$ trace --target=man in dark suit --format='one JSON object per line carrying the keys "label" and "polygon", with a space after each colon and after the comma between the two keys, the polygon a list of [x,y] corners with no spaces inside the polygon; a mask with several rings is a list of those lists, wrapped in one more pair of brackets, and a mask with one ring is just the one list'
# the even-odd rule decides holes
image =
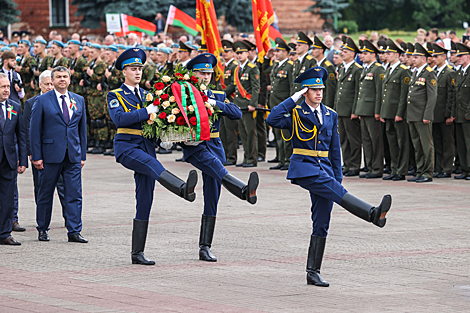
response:
{"label": "man in dark suit", "polygon": [[[19,103],[9,100],[10,94],[10,81],[5,73],[0,73],[0,245],[20,245],[21,243],[15,240],[11,235],[13,218],[14,202],[15,176],[15,170],[22,174],[25,170],[27,165],[26,140],[24,130],[22,126],[21,107]],[[15,145],[15,134],[18,147],[18,152]]]}
{"label": "man in dark suit", "polygon": [[86,158],[86,115],[84,98],[67,90],[70,84],[70,71],[66,68],[58,65],[51,73],[54,90],[38,97],[32,109],[30,132],[32,153],[32,163],[40,171],[39,175],[40,183],[38,194],[36,217],[39,233],[38,240],[43,241],[49,241],[48,232],[51,218],[54,190],[59,176],[63,176],[64,184],[66,213],[67,217],[66,225],[68,232],[68,241],[84,243],[88,242],[80,233],[82,226],[81,218],[82,206],[81,170],[84,165]]}

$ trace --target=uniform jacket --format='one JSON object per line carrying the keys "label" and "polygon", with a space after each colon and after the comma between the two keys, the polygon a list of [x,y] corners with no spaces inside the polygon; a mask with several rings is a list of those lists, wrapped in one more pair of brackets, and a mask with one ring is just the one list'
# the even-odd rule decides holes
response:
{"label": "uniform jacket", "polygon": [[26,140],[27,153],[28,155],[32,155],[30,136],[30,128],[31,116],[32,108],[39,95],[37,95],[25,101],[23,113],[23,127],[25,128]]}
{"label": "uniform jacket", "polygon": [[437,79],[436,74],[431,67],[427,66],[418,74],[414,73],[410,85],[408,95],[407,116],[407,120],[411,122],[422,122],[423,119],[433,121],[434,117],[434,109],[436,104],[437,94]]}
{"label": "uniform jacket", "polygon": [[86,160],[87,140],[86,112],[84,98],[72,92],[68,92],[70,99],[75,99],[77,108],[72,115],[68,124],[65,121],[61,106],[58,102],[55,91],[51,91],[38,97],[32,109],[30,131],[30,135],[32,154],[32,160],[42,160],[46,163],[60,163],[64,160],[67,149],[70,162],[74,163],[78,163],[82,160]]}
{"label": "uniform jacket", "polygon": [[399,64],[390,75],[390,67],[388,67],[385,73],[385,77],[383,83],[383,88],[382,104],[380,114],[381,118],[390,119],[395,119],[396,115],[406,120],[406,113],[408,89],[411,79],[411,72],[405,65]]}
{"label": "uniform jacket", "polygon": [[239,79],[241,84],[247,93],[251,95],[251,100],[242,97],[239,90],[237,85],[235,89],[235,94],[234,103],[238,105],[241,108],[245,108],[249,105],[256,107],[258,107],[258,102],[260,86],[260,73],[258,67],[248,60],[242,70],[239,70]]}
{"label": "uniform jacket", "polygon": [[[13,106],[13,110],[17,112],[17,114],[11,114],[11,120],[8,116],[8,111],[4,112],[6,116],[4,127],[2,130],[0,126],[0,162],[5,155],[12,170],[18,168],[18,157],[19,159],[19,166],[28,166],[26,146],[26,134],[22,122],[21,105],[17,102],[7,99],[5,109],[7,109],[11,106]],[[19,147],[17,152],[16,143]]]}
{"label": "uniform jacket", "polygon": [[26,57],[22,57],[21,60],[18,65],[21,66],[21,70],[19,72],[20,76],[21,74],[22,80],[23,82],[26,86],[30,84],[33,77],[32,68],[37,66],[37,62],[35,58],[28,54]]}
{"label": "uniform jacket", "polygon": [[[436,105],[434,111],[434,123],[444,123],[447,118],[451,117],[451,113],[454,102],[455,92],[455,82],[456,74],[450,65],[446,65],[441,72],[437,77],[437,98]],[[438,74],[436,68],[436,75]]]}
{"label": "uniform jacket", "polygon": [[269,73],[270,75],[271,86],[269,107],[272,108],[280,103],[289,97],[294,93],[293,90],[294,87],[293,82],[295,80],[293,68],[294,68],[294,62],[287,60],[279,67],[279,61],[269,62],[266,59],[263,64],[265,73]]}
{"label": "uniform jacket", "polygon": [[[299,59],[297,59],[294,63],[293,72],[294,70],[294,80],[300,75],[304,73],[307,70],[315,66],[316,66],[316,61],[312,56],[307,53],[300,63]],[[301,84],[299,83],[294,83],[293,86],[293,91],[294,93],[300,90],[301,90]]]}
{"label": "uniform jacket", "polygon": [[[292,130],[294,111],[297,111],[299,117],[301,122],[309,131],[316,127],[318,132],[313,139],[307,141],[303,141],[299,139],[296,131],[293,135],[291,142],[293,148],[322,151],[329,151],[329,157],[317,157],[295,154],[291,155],[287,179],[293,179],[313,176],[317,175],[321,170],[325,170],[328,174],[340,182],[342,181],[342,169],[340,149],[340,141],[337,127],[338,123],[338,116],[336,112],[322,104],[321,107],[323,122],[321,127],[319,127],[317,120],[310,108],[305,101],[298,105],[290,98],[273,108],[267,119],[267,123],[275,128],[286,129]],[[312,137],[312,133],[307,133],[298,128],[298,135],[303,139],[307,139]]]}
{"label": "uniform jacket", "polygon": [[269,75],[262,70],[263,64],[268,61],[265,59],[263,63],[260,63],[258,57],[256,57],[256,61],[253,63],[257,66],[260,73],[260,88],[258,100],[258,104],[260,104],[264,106],[267,104],[267,96],[268,94],[267,87],[270,83]]}
{"label": "uniform jacket", "polygon": [[225,91],[226,95],[229,100],[229,101],[233,101],[235,90],[234,77],[233,77],[235,70],[239,63],[235,59],[231,60],[229,64],[225,66],[224,75],[224,82],[226,86],[226,88],[227,89],[223,90],[219,79],[218,83],[218,90],[220,91]]}
{"label": "uniform jacket", "polygon": [[470,73],[470,66],[465,73],[465,75],[461,69],[456,76],[455,95],[456,93],[455,103],[455,107],[453,111],[455,113],[451,116],[455,117],[455,123],[470,123],[470,76],[469,71]]}
{"label": "uniform jacket", "polygon": [[327,106],[333,108],[334,106],[334,102],[336,90],[337,81],[336,78],[336,71],[334,66],[330,61],[325,58],[320,65],[322,67],[326,69],[328,73],[328,79],[324,82],[325,86],[324,94],[322,102]]}
{"label": "uniform jacket", "polygon": [[[215,138],[211,138],[210,141],[204,141],[196,146],[183,145],[183,159],[185,160],[193,154],[198,151],[205,149],[207,149],[221,161],[222,163],[226,161],[225,154],[220,136]],[[226,96],[224,92],[220,91],[211,91],[209,90],[207,94],[208,97],[215,100],[217,105],[222,111],[221,115],[229,118],[232,120],[236,120],[242,118],[242,113],[239,107],[230,102],[226,101]],[[211,128],[211,134],[219,135],[220,122],[221,117],[220,115]]]}
{"label": "uniform jacket", "polygon": [[338,116],[344,117],[348,117],[356,111],[356,107],[357,103],[359,86],[359,81],[363,70],[362,66],[355,62],[349,66],[346,72],[344,67],[341,68],[338,73],[338,81],[336,89],[335,105],[334,107],[338,114]]}
{"label": "uniform jacket", "polygon": [[[131,91],[123,84],[121,88],[110,91],[107,95],[107,102],[110,115],[112,120],[118,129],[121,128],[128,128],[138,130],[142,130],[142,122],[147,121],[149,118],[147,111],[140,103],[133,92]],[[146,138],[141,135],[124,134],[116,133],[114,141],[114,146],[116,161],[120,157],[122,153],[132,149],[142,149],[152,156],[156,158],[155,146],[152,140]],[[140,94],[143,100],[146,98],[147,92],[140,88]],[[125,108],[119,100],[117,95],[120,95],[126,102],[124,102]]]}
{"label": "uniform jacket", "polygon": [[360,77],[359,90],[357,103],[355,113],[353,114],[360,116],[374,116],[374,114],[380,114],[381,105],[382,101],[382,87],[383,81],[385,76],[383,66],[379,63],[374,63],[368,67],[367,71],[364,69]]}

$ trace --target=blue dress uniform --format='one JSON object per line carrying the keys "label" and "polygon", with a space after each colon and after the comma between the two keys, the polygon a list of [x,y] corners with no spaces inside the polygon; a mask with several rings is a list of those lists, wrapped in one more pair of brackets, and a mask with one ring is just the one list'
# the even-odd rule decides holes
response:
{"label": "blue dress uniform", "polygon": [[[117,128],[117,133],[114,139],[115,159],[125,167],[135,172],[134,176],[136,187],[136,216],[133,223],[132,246],[132,264],[152,265],[156,263],[147,259],[143,253],[147,234],[149,216],[153,200],[154,189],[156,180],[167,189],[179,196],[189,201],[194,201],[195,197],[194,189],[197,182],[197,174],[194,170],[190,172],[187,183],[183,181],[166,170],[156,158],[155,146],[152,140],[142,137],[142,123],[148,120],[148,110],[144,107],[141,99],[145,99],[147,92],[137,85],[132,92],[127,84],[123,84],[121,88],[108,92],[107,100],[110,116]],[[131,48],[122,53],[115,63],[118,70],[122,70],[127,66],[141,66],[146,60],[145,52],[137,48]]]}
{"label": "blue dress uniform", "polygon": [[[391,197],[387,194],[377,208],[350,194],[341,184],[343,176],[341,166],[340,141],[338,131],[338,116],[336,112],[321,103],[317,107],[321,112],[321,119],[316,117],[317,111],[304,100],[301,104],[297,105],[293,98],[302,92],[300,92],[273,108],[266,122],[273,127],[292,130],[291,142],[293,151],[287,177],[292,183],[296,184],[309,191],[312,204],[311,209],[313,226],[307,264],[307,283],[319,286],[328,286],[329,284],[320,277],[320,270],[333,202],[337,203],[355,215],[380,227],[384,226],[386,221],[385,216],[391,206]],[[313,67],[297,78],[295,83],[301,83],[303,88],[324,88],[323,82],[328,76],[327,70],[320,67]]]}
{"label": "blue dress uniform", "polygon": [[[226,160],[222,143],[219,137],[220,118],[214,122],[211,128],[211,137],[210,141],[204,141],[195,146],[193,145],[183,144],[183,160],[190,163],[197,168],[202,171],[203,181],[204,207],[204,212],[202,216],[199,246],[200,247],[199,256],[200,260],[213,262],[217,261],[210,249],[212,241],[219,198],[222,184],[233,194],[243,200],[245,200],[252,204],[256,204],[256,190],[259,180],[256,172],[251,173],[249,181],[247,185],[227,172],[223,164]],[[221,115],[227,117],[232,120],[236,120],[242,118],[242,113],[239,107],[228,101],[224,92],[220,91],[212,91],[208,90],[207,95],[209,103],[216,106],[222,111]],[[216,57],[212,54],[208,53],[203,53],[192,59],[186,67],[196,73],[201,72],[212,73],[217,61]]]}

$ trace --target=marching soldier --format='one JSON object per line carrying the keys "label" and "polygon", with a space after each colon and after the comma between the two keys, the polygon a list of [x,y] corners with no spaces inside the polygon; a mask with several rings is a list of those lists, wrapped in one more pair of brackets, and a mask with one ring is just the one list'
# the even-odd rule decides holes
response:
{"label": "marching soldier", "polygon": [[56,67],[61,66],[65,66],[63,67],[69,68],[69,59],[68,59],[62,55],[62,49],[66,46],[61,42],[56,40],[52,40],[50,49],[53,57],[54,58],[52,64],[49,68],[49,70],[51,70]]}
{"label": "marching soldier", "polygon": [[314,40],[312,46],[312,50],[311,55],[315,58],[316,62],[316,66],[325,68],[328,72],[328,79],[325,83],[324,99],[323,99],[322,103],[330,108],[334,108],[334,101],[335,97],[337,80],[336,79],[336,73],[334,65],[329,61],[327,59],[325,55],[325,51],[328,50],[327,46],[316,36],[314,36]]}
{"label": "marching soldier", "polygon": [[[221,119],[220,130],[220,134],[225,153],[226,159],[224,166],[236,165],[237,161],[237,152],[238,140],[237,136],[238,130],[238,121],[229,119],[228,117],[222,116]],[[232,41],[224,39],[221,41],[224,51],[221,56],[225,63],[224,76],[224,85],[220,80],[218,83],[218,91],[225,91],[228,100],[233,102],[234,98],[235,88],[234,79],[233,75],[239,64],[237,60],[234,59],[233,43]]]}
{"label": "marching soldier", "polygon": [[369,169],[369,173],[358,176],[361,178],[381,178],[383,174],[383,159],[382,126],[380,120],[380,111],[382,100],[382,84],[385,76],[383,68],[381,64],[376,62],[379,51],[369,40],[364,40],[361,51],[361,55],[364,69],[360,77],[360,81],[356,109],[354,114],[360,117],[360,123],[365,162],[366,167]]}
{"label": "marching soldier", "polygon": [[433,129],[432,135],[433,135],[435,151],[435,172],[433,177],[438,178],[451,178],[454,156],[454,148],[453,121],[451,117],[451,113],[454,101],[455,76],[455,71],[446,62],[448,50],[433,42],[433,56],[436,63],[437,87],[437,99],[434,112]]}
{"label": "marching soldier", "polygon": [[353,40],[348,36],[345,43],[341,48],[341,55],[344,61],[344,66],[338,71],[338,82],[336,90],[335,104],[335,108],[338,114],[338,129],[340,134],[342,154],[344,166],[344,176],[358,176],[361,166],[362,150],[361,152],[360,123],[358,117],[355,113],[357,103],[359,87],[359,80],[363,70],[362,66],[354,61],[359,50]]}
{"label": "marching soldier", "polygon": [[16,67],[16,71],[21,75],[24,85],[25,97],[22,99],[26,100],[35,96],[34,74],[33,69],[37,67],[37,62],[35,58],[31,56],[30,51],[31,44],[28,40],[22,39],[19,42],[19,46],[18,51],[21,56],[19,63]]}
{"label": "marching soldier", "polygon": [[413,63],[417,69],[413,76],[409,87],[406,116],[408,121],[410,134],[415,151],[415,158],[417,165],[417,176],[407,180],[410,182],[415,182],[419,183],[428,182],[432,182],[434,167],[434,148],[432,134],[432,122],[434,118],[434,109],[436,104],[437,94],[437,77],[435,73],[427,63],[427,59],[430,55],[425,47],[415,42],[415,51],[413,54]]}
{"label": "marching soldier", "polygon": [[408,169],[408,163],[409,159],[408,154],[408,126],[406,122],[406,113],[408,89],[410,82],[410,78],[411,74],[409,69],[399,61],[399,55],[404,52],[390,39],[388,39],[385,54],[387,54],[387,59],[390,64],[385,73],[383,84],[383,93],[380,114],[381,121],[385,123],[385,130],[391,154],[391,175],[382,178],[385,180],[392,180],[396,181],[405,180]]}

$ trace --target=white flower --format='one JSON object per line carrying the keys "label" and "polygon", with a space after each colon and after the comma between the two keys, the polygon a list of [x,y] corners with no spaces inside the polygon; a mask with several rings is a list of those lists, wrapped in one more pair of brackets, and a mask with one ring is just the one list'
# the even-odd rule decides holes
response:
{"label": "white flower", "polygon": [[168,122],[172,123],[176,120],[176,116],[173,114],[169,115],[167,118]]}
{"label": "white flower", "polygon": [[159,96],[163,94],[163,91],[162,90],[158,90],[155,92],[156,96]]}
{"label": "white flower", "polygon": [[183,78],[185,78],[183,79],[187,81],[190,80],[190,76],[187,74],[185,74]]}
{"label": "white flower", "polygon": [[181,112],[180,111],[178,108],[173,108],[172,110],[172,114],[176,114],[175,115]]}
{"label": "white flower", "polygon": [[194,107],[191,105],[186,108],[191,112],[194,112]]}
{"label": "white flower", "polygon": [[205,102],[205,107],[208,108],[208,109],[212,107],[208,102]]}
{"label": "white flower", "polygon": [[151,113],[149,117],[150,120],[153,121],[155,120],[157,116],[156,113]]}
{"label": "white flower", "polygon": [[176,100],[174,96],[171,96],[169,99],[170,102],[175,102]]}
{"label": "white flower", "polygon": [[147,123],[150,125],[151,125],[155,122],[154,121],[149,119],[148,121],[147,119]]}
{"label": "white flower", "polygon": [[213,115],[214,111],[213,107],[210,107],[210,110]]}
{"label": "white flower", "polygon": [[171,79],[170,77],[165,75],[165,76],[162,77],[162,81],[166,83],[172,80]]}
{"label": "white flower", "polygon": [[146,97],[146,101],[153,101],[153,97],[152,93],[147,93]]}
{"label": "white flower", "polygon": [[200,84],[200,88],[203,92],[204,91],[207,89],[206,85],[202,84]]}
{"label": "white flower", "polygon": [[164,101],[162,104],[162,106],[165,110],[170,104],[170,102],[169,101]]}

